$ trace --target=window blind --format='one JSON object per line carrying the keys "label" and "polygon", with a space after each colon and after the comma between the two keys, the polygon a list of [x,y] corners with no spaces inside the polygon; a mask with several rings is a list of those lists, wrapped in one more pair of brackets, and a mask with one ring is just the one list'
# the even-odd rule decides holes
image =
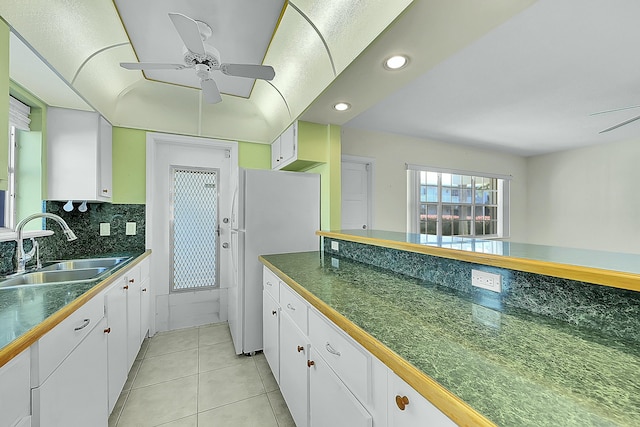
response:
{"label": "window blind", "polygon": [[11,96],[9,99],[9,123],[17,129],[21,130],[30,131],[30,107],[26,105]]}

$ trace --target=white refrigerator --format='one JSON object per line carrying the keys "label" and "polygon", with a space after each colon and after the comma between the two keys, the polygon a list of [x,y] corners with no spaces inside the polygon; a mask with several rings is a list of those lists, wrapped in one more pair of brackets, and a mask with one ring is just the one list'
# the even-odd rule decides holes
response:
{"label": "white refrigerator", "polygon": [[319,250],[319,237],[315,234],[320,228],[320,175],[316,174],[267,170],[239,169],[238,187],[232,205],[231,241],[233,278],[228,290],[228,319],[236,354],[251,354],[263,348],[262,336],[262,265],[258,260],[259,255]]}

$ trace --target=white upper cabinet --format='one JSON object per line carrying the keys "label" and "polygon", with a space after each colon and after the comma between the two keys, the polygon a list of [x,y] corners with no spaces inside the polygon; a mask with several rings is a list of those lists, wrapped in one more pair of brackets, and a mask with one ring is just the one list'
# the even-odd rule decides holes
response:
{"label": "white upper cabinet", "polygon": [[47,122],[48,200],[104,201],[110,201],[112,196],[112,127],[99,113],[51,107],[47,109]]}
{"label": "white upper cabinet", "polygon": [[284,131],[272,144],[272,169],[280,169],[290,164],[296,160],[297,147],[298,143],[298,126],[296,121],[291,126]]}

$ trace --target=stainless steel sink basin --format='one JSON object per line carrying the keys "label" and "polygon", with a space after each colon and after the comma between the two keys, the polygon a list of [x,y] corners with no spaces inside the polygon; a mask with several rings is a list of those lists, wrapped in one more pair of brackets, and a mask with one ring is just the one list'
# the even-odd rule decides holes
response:
{"label": "stainless steel sink basin", "polygon": [[114,257],[112,258],[103,258],[83,259],[69,260],[57,262],[41,269],[40,271],[71,270],[98,268],[102,267],[107,268],[115,267],[117,265],[129,259],[128,257]]}
{"label": "stainless steel sink basin", "polygon": [[0,287],[4,288],[9,287],[32,285],[39,285],[53,283],[60,283],[81,282],[94,280],[100,277],[107,269],[106,267],[95,267],[93,268],[88,268],[68,270],[40,271],[22,274],[5,280],[0,283]]}

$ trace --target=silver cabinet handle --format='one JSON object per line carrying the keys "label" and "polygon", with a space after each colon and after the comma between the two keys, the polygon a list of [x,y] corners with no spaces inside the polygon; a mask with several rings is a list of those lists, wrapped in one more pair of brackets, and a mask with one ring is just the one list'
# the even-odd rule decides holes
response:
{"label": "silver cabinet handle", "polygon": [[274,285],[270,282],[268,281],[265,283],[269,286],[273,286]]}
{"label": "silver cabinet handle", "polygon": [[325,347],[328,352],[337,356],[340,356],[341,354],[340,352],[336,350],[331,346],[329,342],[327,342],[325,346]]}
{"label": "silver cabinet handle", "polygon": [[289,303],[287,304],[287,308],[293,311],[297,310]]}
{"label": "silver cabinet handle", "polygon": [[89,325],[90,321],[90,319],[86,318],[88,319],[84,319],[84,323],[82,325],[75,328],[73,329],[76,331],[82,330],[83,329]]}

